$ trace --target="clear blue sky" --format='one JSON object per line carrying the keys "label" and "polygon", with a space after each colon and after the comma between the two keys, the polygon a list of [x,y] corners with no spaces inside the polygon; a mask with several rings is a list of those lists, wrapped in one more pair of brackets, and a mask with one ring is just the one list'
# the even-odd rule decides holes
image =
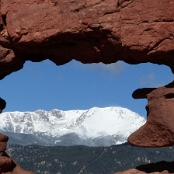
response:
{"label": "clear blue sky", "polygon": [[40,109],[48,110],[57,109],[65,110],[80,109],[88,109],[92,107],[97,107],[118,106],[125,107],[143,116],[146,116],[145,106],[147,103],[146,99],[138,100],[132,99],[132,93],[136,88],[151,87],[155,87],[165,85],[173,80],[173,75],[170,69],[166,66],[151,64],[150,63],[135,65],[130,65],[123,62],[108,65],[98,64],[89,64],[85,65],[78,62],[74,61],[62,66],[57,66],[47,59],[46,61],[35,63],[27,61],[25,64],[23,69],[11,74],[0,81],[0,89],[1,93],[0,96],[6,100],[7,106],[4,112],[13,111],[34,111]]}

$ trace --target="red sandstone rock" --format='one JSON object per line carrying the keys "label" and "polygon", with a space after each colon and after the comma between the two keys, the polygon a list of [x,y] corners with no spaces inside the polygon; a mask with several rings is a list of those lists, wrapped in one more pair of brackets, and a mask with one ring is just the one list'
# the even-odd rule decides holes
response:
{"label": "red sandstone rock", "polygon": [[147,114],[147,122],[139,129],[135,132],[129,136],[128,140],[130,144],[138,146],[152,147],[156,147],[173,146],[174,144],[174,106],[173,108],[174,100],[174,82],[172,82],[172,83],[163,87],[158,88],[147,94],[148,101],[148,105],[146,106]]}
{"label": "red sandstone rock", "polygon": [[[86,63],[95,63],[99,62],[108,63],[112,63],[121,60],[131,64],[135,64],[148,62],[168,65],[174,71],[174,1],[170,0],[109,0],[105,1],[99,0],[85,0],[83,1],[77,0],[0,0],[0,7],[0,79],[13,72],[21,69],[26,60],[37,61],[41,61],[48,58],[58,65],[64,64],[73,59]],[[148,113],[148,120],[146,124],[136,132],[129,137],[129,142],[134,145],[154,147],[159,146],[174,145],[174,136],[173,138],[174,129],[172,126],[174,119],[171,115],[174,113],[173,104],[173,97],[174,89],[166,87],[162,87],[153,91],[149,94],[142,94],[138,97],[147,97],[149,102],[147,107]],[[13,164],[13,170],[9,171],[8,174],[26,173],[10,159],[5,155],[4,150],[6,146],[6,140],[0,141],[0,165],[9,165]],[[143,173],[134,169],[126,173]],[[6,170],[10,168],[6,166]]]}
{"label": "red sandstone rock", "polygon": [[0,79],[14,71],[21,69],[26,60],[39,61],[49,58],[58,65],[64,64],[73,59],[79,60],[84,63],[101,62],[108,63],[112,63],[118,60],[123,60],[129,63],[134,64],[145,62],[150,62],[160,64],[165,64],[174,69],[174,21],[174,12],[173,8],[174,4],[173,0],[143,0],[109,0],[105,1],[97,0],[87,0],[83,1],[77,0],[45,0],[1,0],[0,7],[1,18],[0,19]]}
{"label": "red sandstone rock", "polygon": [[0,173],[3,174],[32,174],[32,172],[29,172],[24,170],[17,165],[5,152],[6,147],[8,139],[8,137],[2,134],[0,134]]}

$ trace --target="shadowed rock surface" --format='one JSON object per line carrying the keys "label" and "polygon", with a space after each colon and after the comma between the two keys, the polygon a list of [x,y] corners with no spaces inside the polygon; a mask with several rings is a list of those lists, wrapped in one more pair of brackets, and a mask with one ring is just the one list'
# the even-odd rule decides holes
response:
{"label": "shadowed rock surface", "polygon": [[161,161],[157,163],[152,163],[144,165],[137,166],[136,169],[130,169],[126,171],[122,172],[118,172],[114,174],[143,174],[147,173],[164,174],[174,173],[174,162],[171,162]]}
{"label": "shadowed rock surface", "polygon": [[6,106],[6,101],[4,99],[0,98],[0,113],[2,113],[2,111]]}
{"label": "shadowed rock surface", "polygon": [[143,171],[147,173],[157,172],[168,173],[174,173],[174,169],[173,165],[174,167],[174,162],[170,162],[162,161],[161,162],[153,163],[150,164],[137,166],[136,169],[142,171],[143,173]]}
{"label": "shadowed rock surface", "polygon": [[7,173],[10,174],[32,174],[32,172],[28,172],[24,170],[16,164],[15,163],[5,152],[5,150],[7,145],[8,137],[2,134],[0,134],[0,173],[3,174]]}

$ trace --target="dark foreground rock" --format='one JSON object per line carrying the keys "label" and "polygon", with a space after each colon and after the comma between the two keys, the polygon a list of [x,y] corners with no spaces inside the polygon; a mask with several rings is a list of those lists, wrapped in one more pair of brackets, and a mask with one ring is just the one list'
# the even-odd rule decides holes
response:
{"label": "dark foreground rock", "polygon": [[160,161],[162,162],[148,164],[146,165],[142,165],[138,166],[134,169],[130,169],[126,171],[122,172],[118,172],[114,174],[143,174],[147,173],[160,174],[165,174],[174,173],[174,162],[170,162]]}
{"label": "dark foreground rock", "polygon": [[8,137],[2,134],[0,134],[0,173],[3,174],[32,174],[34,173],[30,172],[24,170],[15,163],[5,152],[6,147],[7,145]]}

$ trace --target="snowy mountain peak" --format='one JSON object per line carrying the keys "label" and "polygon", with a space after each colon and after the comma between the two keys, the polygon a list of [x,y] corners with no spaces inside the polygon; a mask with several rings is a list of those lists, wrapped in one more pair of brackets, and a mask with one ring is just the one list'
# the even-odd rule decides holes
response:
{"label": "snowy mountain peak", "polygon": [[[146,122],[144,118],[133,112],[125,108],[119,107],[108,107],[102,108],[94,107],[88,110],[74,110],[64,111],[56,109],[49,111],[42,110],[38,110],[34,112],[18,112],[20,111],[1,113],[1,121],[0,130],[4,132],[26,134],[40,137],[44,136],[48,138],[52,137],[53,140],[52,145],[63,143],[65,140],[69,142],[72,141],[72,144],[79,144],[79,142],[85,145],[91,145],[98,146],[96,143],[102,144],[102,141],[107,138],[109,145],[117,144],[126,142],[127,138],[130,134],[136,130]],[[68,141],[67,137],[70,139]]]}

